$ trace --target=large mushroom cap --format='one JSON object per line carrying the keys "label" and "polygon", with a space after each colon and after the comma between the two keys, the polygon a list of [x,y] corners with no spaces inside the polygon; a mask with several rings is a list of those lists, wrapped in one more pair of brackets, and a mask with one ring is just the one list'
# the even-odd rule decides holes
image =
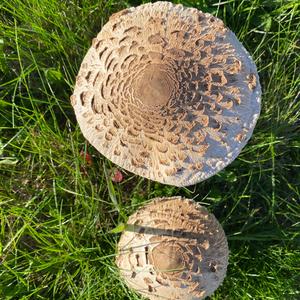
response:
{"label": "large mushroom cap", "polygon": [[122,276],[129,286],[150,299],[191,300],[203,299],[213,293],[222,282],[225,276],[228,262],[228,246],[224,231],[216,218],[203,207],[191,200],[174,197],[169,198],[157,198],[139,210],[129,218],[127,228],[123,233],[118,245],[118,253],[116,261]]}
{"label": "large mushroom cap", "polygon": [[109,21],[94,40],[82,63],[71,100],[81,129],[87,140],[100,152],[115,163],[132,172],[159,182],[180,186],[190,185],[206,179],[225,167],[237,156],[250,137],[260,112],[260,99],[261,91],[256,67],[248,53],[232,32],[217,18],[193,8],[186,8],[166,2],[155,2],[124,10],[112,16]]}

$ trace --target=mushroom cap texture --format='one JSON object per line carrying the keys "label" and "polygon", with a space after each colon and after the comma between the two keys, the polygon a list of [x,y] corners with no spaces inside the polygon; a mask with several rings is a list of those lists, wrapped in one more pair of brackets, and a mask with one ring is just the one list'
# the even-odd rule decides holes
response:
{"label": "mushroom cap texture", "polygon": [[71,100],[79,124],[84,136],[99,152],[118,165],[134,173],[159,182],[177,186],[186,186],[202,181],[218,172],[236,158],[251,136],[260,112],[261,89],[255,64],[248,53],[232,32],[218,18],[193,8],[187,8],[167,2],[155,2],[124,10],[112,16],[94,40],[81,65]]}
{"label": "mushroom cap texture", "polygon": [[192,200],[175,197],[154,199],[148,204],[129,217],[126,229],[122,234],[119,242],[116,263],[120,269],[121,275],[129,286],[150,299],[190,300],[203,299],[213,293],[223,281],[227,270],[229,252],[226,236],[220,224],[215,217],[204,208]]}

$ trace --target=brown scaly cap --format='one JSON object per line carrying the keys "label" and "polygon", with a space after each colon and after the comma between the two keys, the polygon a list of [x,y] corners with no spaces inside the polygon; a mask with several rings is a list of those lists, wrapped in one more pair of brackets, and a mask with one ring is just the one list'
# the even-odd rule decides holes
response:
{"label": "brown scaly cap", "polygon": [[260,112],[260,99],[261,91],[256,67],[248,53],[232,32],[217,18],[193,8],[186,8],[166,2],[155,2],[124,10],[112,16],[109,21],[94,40],[82,63],[71,100],[81,129],[87,140],[100,152],[115,163],[132,172],[156,181],[177,186],[184,186],[194,184],[215,174],[235,159],[250,137]]}
{"label": "brown scaly cap", "polygon": [[190,300],[203,299],[213,293],[222,282],[225,276],[228,262],[228,247],[225,234],[217,219],[204,208],[192,200],[175,197],[169,198],[157,198],[139,210],[129,218],[127,227],[119,240],[116,262],[120,270],[121,275],[129,286],[149,299]]}

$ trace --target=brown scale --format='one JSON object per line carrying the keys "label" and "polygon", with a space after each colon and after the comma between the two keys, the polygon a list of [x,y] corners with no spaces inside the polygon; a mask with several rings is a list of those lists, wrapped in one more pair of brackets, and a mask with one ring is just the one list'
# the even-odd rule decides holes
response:
{"label": "brown scale", "polygon": [[180,139],[178,135],[174,135],[170,133],[167,135],[167,141],[174,145],[175,145],[179,142],[179,138]]}
{"label": "brown scale", "polygon": [[244,134],[242,133],[240,133],[236,135],[235,140],[239,142],[243,142],[242,141],[244,138]]}
{"label": "brown scale", "polygon": [[129,52],[132,52],[136,50],[136,48],[140,47],[139,46],[139,43],[138,42],[134,40],[133,42],[132,40],[130,47],[129,48]]}
{"label": "brown scale", "polygon": [[150,153],[146,151],[143,151],[139,153],[140,156],[144,158],[149,158],[150,157]]}
{"label": "brown scale", "polygon": [[108,66],[110,62],[110,59],[111,61],[113,54],[114,56],[114,52],[115,51],[112,50],[108,51],[108,53],[104,61],[104,66],[106,69],[107,70],[108,70]]}
{"label": "brown scale", "polygon": [[132,40],[133,39],[129,36],[127,36],[123,37],[123,38],[119,40],[119,44],[121,47],[124,46],[128,46]]}
{"label": "brown scale", "polygon": [[177,169],[175,168],[170,168],[172,169],[167,169],[165,170],[165,174],[168,176],[172,176],[176,174],[177,173]]}
{"label": "brown scale", "polygon": [[200,299],[202,299],[205,295],[206,292],[202,290],[202,292],[200,289],[200,291],[193,289],[195,290],[191,290],[191,293]]}
{"label": "brown scale", "polygon": [[92,41],[92,47],[94,47],[97,51],[98,49],[98,48],[102,46],[104,42],[104,40],[98,40],[97,38],[93,38]]}
{"label": "brown scale", "polygon": [[199,163],[195,163],[197,164],[194,164],[190,166],[192,169],[193,170],[202,170],[203,168],[203,164]]}
{"label": "brown scale", "polygon": [[128,28],[123,31],[123,34],[133,34],[131,35],[136,36],[142,29],[141,27],[137,26],[132,26]]}
{"label": "brown scale", "polygon": [[117,145],[116,148],[114,150],[114,155],[119,156],[121,156],[122,153],[120,149],[119,151],[119,147]]}
{"label": "brown scale", "polygon": [[161,165],[166,166],[170,166],[170,162],[169,159],[161,157],[159,157],[158,160]]}
{"label": "brown scale", "polygon": [[250,90],[254,90],[256,86],[256,76],[252,73],[251,73],[247,76],[248,86]]}
{"label": "brown scale", "polygon": [[88,118],[93,116],[93,113],[89,111],[88,112],[84,112],[82,116],[85,118]]}
{"label": "brown scale", "polygon": [[229,100],[230,101],[223,101],[218,103],[221,107],[226,109],[229,110],[233,107],[233,101]]}
{"label": "brown scale", "polygon": [[113,128],[110,128],[108,132],[110,135],[115,136],[117,135],[117,130]]}
{"label": "brown scale", "polygon": [[86,81],[85,77],[83,76],[78,75],[77,77],[76,75],[76,85],[79,87],[84,86]]}
{"label": "brown scale", "polygon": [[129,9],[125,9],[120,11],[116,13],[114,13],[114,14],[110,16],[109,20],[110,22],[114,22],[116,20],[120,20],[120,18],[128,14],[130,14],[130,10]]}
{"label": "brown scale", "polygon": [[107,141],[112,141],[113,137],[109,132],[106,132],[104,136]]}
{"label": "brown scale", "polygon": [[133,127],[131,127],[127,129],[127,132],[129,136],[131,136],[135,138],[139,136],[140,134],[140,132],[135,130]]}
{"label": "brown scale", "polygon": [[157,150],[162,153],[166,153],[169,149],[168,145],[165,143],[160,143],[156,145]]}
{"label": "brown scale", "polygon": [[143,161],[141,161],[135,158],[136,159],[132,158],[131,161],[132,164],[137,167],[143,167],[144,165]]}
{"label": "brown scale", "polygon": [[85,96],[86,92],[82,92],[80,95],[80,99],[82,107],[83,105],[84,107],[87,103]]}

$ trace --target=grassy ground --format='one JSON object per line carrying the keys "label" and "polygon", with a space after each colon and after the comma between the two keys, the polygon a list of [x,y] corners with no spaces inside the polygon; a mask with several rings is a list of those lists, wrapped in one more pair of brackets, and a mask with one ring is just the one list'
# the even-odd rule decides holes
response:
{"label": "grassy ground", "polygon": [[[0,255],[0,299],[140,299],[137,295],[127,289],[120,280],[114,263],[115,249],[119,234],[110,232],[143,202],[156,196],[180,195],[194,198],[214,213],[223,225],[229,240],[231,254],[227,277],[212,299],[300,299],[300,98],[299,94],[300,78],[300,8],[298,0],[227,0],[173,1],[207,11],[221,18],[236,34],[253,56],[257,64],[263,89],[262,112],[252,139],[237,159],[221,173],[202,183],[188,188],[176,188],[152,182],[125,172],[122,183],[112,183],[111,174],[115,167],[86,143],[76,123],[69,99],[80,63],[93,38],[114,11],[133,5],[139,5],[141,1],[93,0],[1,0],[0,5]],[[85,151],[92,156],[85,161]]]}

